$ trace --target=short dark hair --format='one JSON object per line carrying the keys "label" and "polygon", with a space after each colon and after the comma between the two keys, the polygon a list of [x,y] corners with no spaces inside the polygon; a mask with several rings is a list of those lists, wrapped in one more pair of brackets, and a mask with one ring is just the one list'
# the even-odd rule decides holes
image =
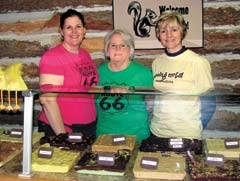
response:
{"label": "short dark hair", "polygon": [[66,19],[70,17],[76,16],[79,17],[80,21],[81,20],[83,26],[85,27],[86,25],[83,14],[73,9],[69,9],[61,15],[60,20],[60,27],[62,30],[65,22],[65,18]]}

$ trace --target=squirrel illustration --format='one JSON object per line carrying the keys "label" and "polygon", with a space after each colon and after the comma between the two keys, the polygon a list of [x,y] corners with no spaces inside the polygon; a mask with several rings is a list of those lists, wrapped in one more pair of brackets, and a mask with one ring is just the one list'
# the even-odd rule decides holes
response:
{"label": "squirrel illustration", "polygon": [[157,14],[152,10],[148,8],[146,9],[146,13],[142,18],[141,15],[142,9],[140,3],[136,1],[134,1],[130,3],[128,7],[128,13],[130,16],[133,11],[134,20],[133,18],[133,28],[136,36],[143,37],[148,37],[150,36],[151,26],[155,26],[155,24],[154,19],[157,18]]}

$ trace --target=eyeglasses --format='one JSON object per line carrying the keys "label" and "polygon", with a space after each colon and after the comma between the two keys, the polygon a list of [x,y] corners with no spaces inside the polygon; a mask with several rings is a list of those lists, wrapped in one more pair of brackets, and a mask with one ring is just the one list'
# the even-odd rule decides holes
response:
{"label": "eyeglasses", "polygon": [[111,44],[108,46],[112,49],[124,49],[128,47],[128,45],[124,44]]}

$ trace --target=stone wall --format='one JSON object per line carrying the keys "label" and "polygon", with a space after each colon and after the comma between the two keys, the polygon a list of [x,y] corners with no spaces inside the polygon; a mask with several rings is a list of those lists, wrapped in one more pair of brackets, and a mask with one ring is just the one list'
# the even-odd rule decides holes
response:
{"label": "stone wall", "polygon": [[[58,27],[60,14],[69,8],[73,8],[79,10],[85,15],[88,31],[82,46],[88,50],[97,65],[104,61],[103,48],[103,39],[107,32],[113,29],[112,0],[43,0],[39,1],[35,0],[1,0],[0,5],[0,66],[6,66],[14,62],[23,62],[23,77],[29,88],[38,88],[38,83],[39,77],[38,66],[40,58],[47,49],[54,46],[60,42],[60,36],[58,31]],[[212,68],[212,73],[216,89],[230,92],[240,92],[240,1],[228,0],[203,0],[204,38],[204,48],[194,48],[195,51],[208,59]],[[150,67],[152,62],[162,51],[161,49],[155,50],[136,50],[136,60]],[[239,117],[235,118],[231,120],[239,120],[233,124],[240,129]],[[214,129],[215,122],[212,123]],[[239,96],[237,100],[240,103]]]}

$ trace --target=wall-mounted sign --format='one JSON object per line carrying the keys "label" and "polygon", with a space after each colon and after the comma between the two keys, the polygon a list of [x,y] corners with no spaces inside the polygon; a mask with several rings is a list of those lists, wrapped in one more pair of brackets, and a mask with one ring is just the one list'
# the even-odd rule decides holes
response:
{"label": "wall-mounted sign", "polygon": [[183,42],[186,47],[203,47],[203,0],[136,0],[138,1],[130,0],[113,0],[113,12],[114,30],[119,28],[128,30],[134,36],[136,49],[155,49],[162,48],[162,46],[155,36],[155,27],[156,21],[161,14],[165,11],[169,10],[176,11],[180,12],[183,16],[185,20],[188,25],[187,35]]}

